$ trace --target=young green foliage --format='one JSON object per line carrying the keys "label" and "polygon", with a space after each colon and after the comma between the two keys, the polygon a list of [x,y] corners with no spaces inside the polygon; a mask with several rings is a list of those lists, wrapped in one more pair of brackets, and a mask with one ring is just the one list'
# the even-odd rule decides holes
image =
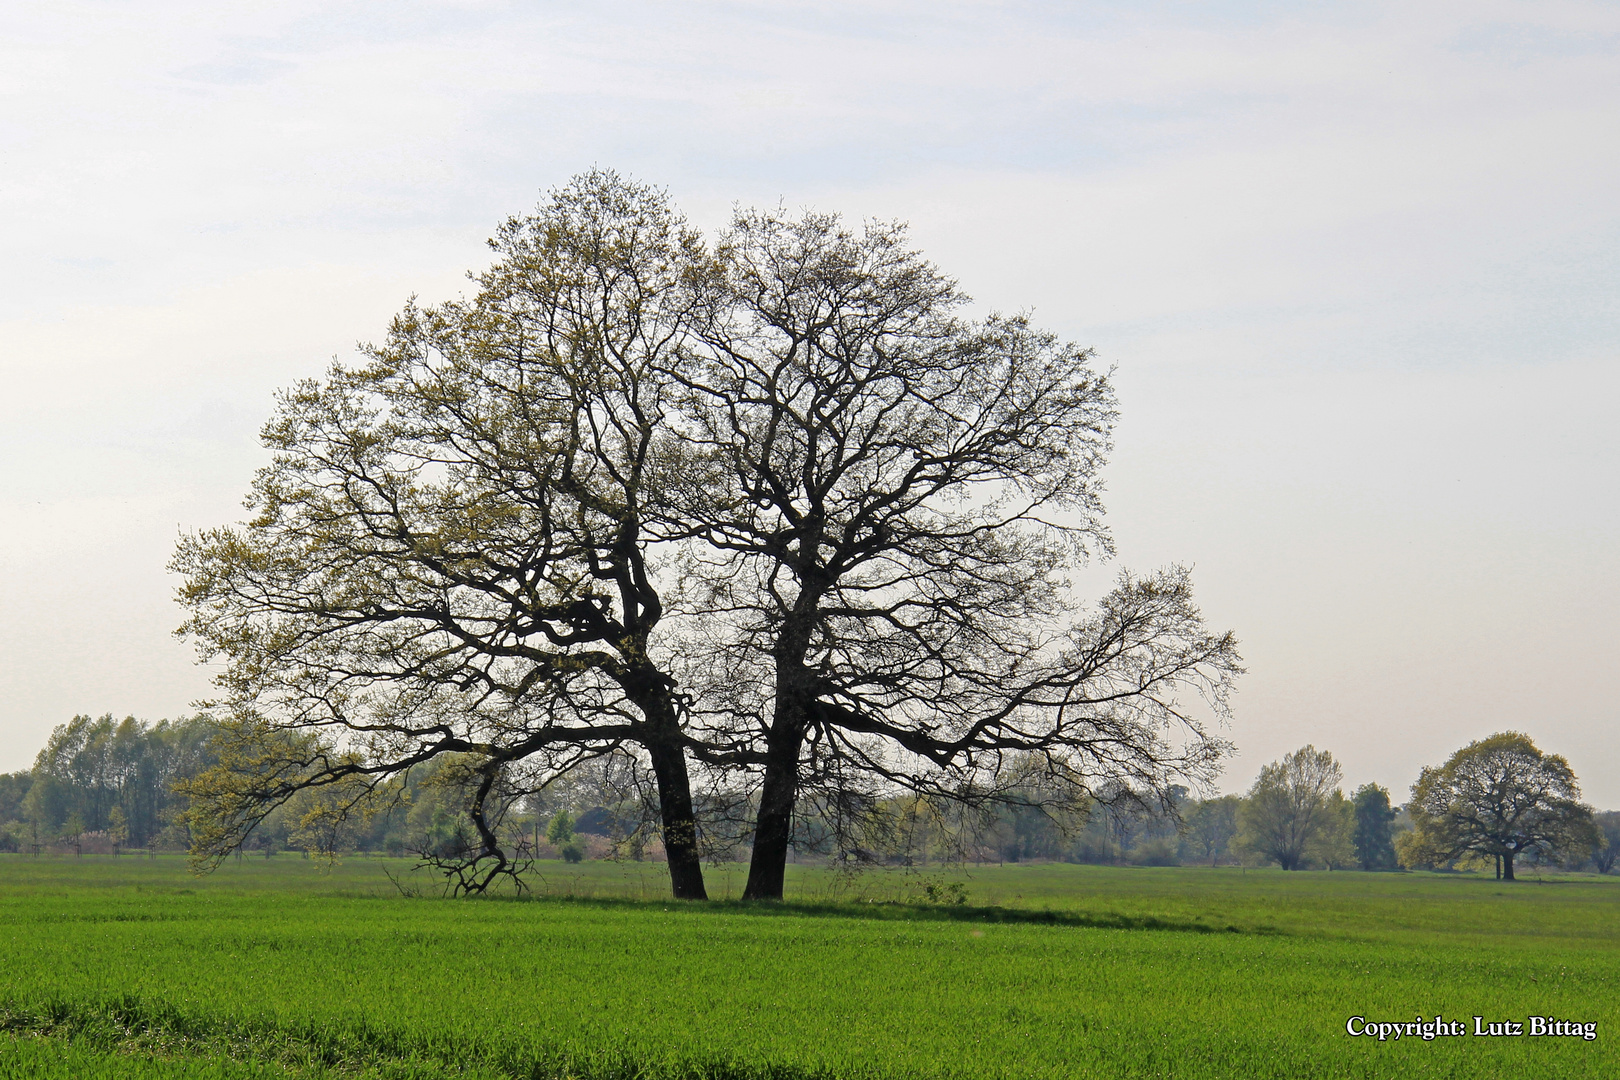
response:
{"label": "young green foliage", "polygon": [[1590,808],[1579,801],[1580,791],[1574,772],[1562,756],[1542,753],[1526,735],[1512,731],[1499,733],[1460,748],[1442,767],[1425,767],[1413,787],[1409,807],[1414,825],[1410,859],[1440,865],[1470,854],[1501,860],[1501,877],[1515,880],[1515,860],[1528,852],[1589,853],[1602,843]]}

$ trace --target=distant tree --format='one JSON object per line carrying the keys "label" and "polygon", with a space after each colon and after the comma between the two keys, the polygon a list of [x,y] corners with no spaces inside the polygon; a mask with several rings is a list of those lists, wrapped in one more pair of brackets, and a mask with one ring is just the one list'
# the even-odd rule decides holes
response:
{"label": "distant tree", "polygon": [[1241,840],[1246,848],[1277,863],[1283,870],[1301,870],[1313,856],[1322,856],[1331,866],[1337,857],[1337,845],[1343,843],[1345,809],[1341,791],[1342,769],[1329,752],[1307,746],[1263,767],[1240,812]]}
{"label": "distant tree", "polygon": [[552,818],[546,830],[546,837],[548,842],[560,848],[574,838],[574,819],[568,810],[563,809]]}
{"label": "distant tree", "polygon": [[120,806],[114,806],[110,813],[106,833],[113,842],[115,855],[119,854],[122,846],[127,842],[129,835],[128,825],[126,816]]}
{"label": "distant tree", "polygon": [[1596,868],[1600,874],[1612,873],[1620,855],[1620,811],[1607,811],[1595,815],[1594,820],[1602,836],[1602,842],[1594,853],[1593,859]]}
{"label": "distant tree", "polygon": [[83,836],[86,831],[86,825],[78,811],[74,811],[68,815],[61,828],[60,839],[74,847],[76,855],[82,855],[82,848]]}
{"label": "distant tree", "polygon": [[1242,800],[1234,794],[1198,802],[1185,816],[1185,841],[1200,859],[1208,859],[1211,866],[1215,866],[1221,856],[1225,854],[1238,830],[1238,813]]}
{"label": "distant tree", "polygon": [[33,775],[31,771],[26,770],[13,773],[0,774],[0,823],[21,820],[23,803],[33,782]]}
{"label": "distant tree", "polygon": [[1368,783],[1357,789],[1353,798],[1355,824],[1353,834],[1353,845],[1360,868],[1367,871],[1393,869],[1397,866],[1392,824],[1398,812],[1391,807],[1388,790],[1376,784]]}
{"label": "distant tree", "polygon": [[566,862],[575,863],[582,861],[584,854],[584,848],[575,832],[575,819],[568,810],[562,809],[553,817],[546,830],[547,841],[555,846]]}
{"label": "distant tree", "polygon": [[1329,870],[1339,870],[1352,868],[1358,865],[1353,839],[1355,820],[1353,802],[1336,789],[1329,798],[1329,821],[1314,851],[1314,857],[1320,860]]}
{"label": "distant tree", "polygon": [[1515,881],[1515,860],[1528,853],[1536,856],[1594,850],[1602,841],[1590,807],[1582,805],[1576,776],[1563,756],[1543,754],[1525,734],[1508,731],[1472,742],[1452,755],[1442,767],[1425,767],[1413,789],[1409,808],[1414,824],[1413,849],[1429,862],[1446,862],[1471,854],[1500,861],[1502,879]]}

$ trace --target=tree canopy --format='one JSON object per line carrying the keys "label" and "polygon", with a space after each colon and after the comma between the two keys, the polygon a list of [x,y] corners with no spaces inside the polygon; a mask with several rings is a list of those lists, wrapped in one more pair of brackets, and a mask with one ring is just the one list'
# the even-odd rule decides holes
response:
{"label": "tree canopy", "polygon": [[284,394],[264,436],[276,456],[255,481],[250,522],[186,538],[175,556],[192,616],[181,630],[228,664],[221,682],[233,711],[234,756],[213,774],[211,851],[228,849],[292,790],[347,783],[357,802],[389,778],[448,753],[479,760],[468,812],[481,840],[468,857],[488,863],[477,887],[510,868],[483,809],[489,794],[519,768],[536,788],[583,759],[636,748],[655,776],[675,895],[704,895],[674,679],[662,670],[651,640],[665,609],[647,562],[642,505],[662,428],[657,359],[679,331],[691,237],[657,192],[596,172],[559,191],[534,217],[510,220],[490,244],[500,256],[472,301],[405,309],[363,367],[342,367]]}
{"label": "tree canopy", "polygon": [[1111,784],[1148,799],[1211,777],[1228,745],[1213,729],[1239,667],[1234,637],[1206,630],[1184,568],[1120,577],[1116,589],[1089,607],[1074,594],[1069,575],[1110,548],[1098,492],[1116,409],[1112,387],[1089,353],[1012,316],[965,317],[966,296],[888,223],[849,229],[833,214],[742,211],[709,248],[655,190],[597,170],[554,192],[535,214],[505,223],[472,300],[405,309],[361,366],[341,366],[282,395],[263,436],[275,456],[254,481],[248,522],[184,538],[174,559],[191,615],[183,627],[205,657],[223,660],[224,759],[198,783],[202,852],[217,858],[296,792],[326,786],[356,811],[404,774],[451,754],[472,771],[467,810],[479,840],[454,871],[477,888],[518,870],[483,811],[490,798],[541,789],[585,759],[619,756],[652,790],[676,896],[703,896],[696,770],[712,812],[752,815],[750,897],[779,897],[797,809],[809,798],[835,823],[857,819],[880,796],[904,790],[974,806],[1005,798],[1082,807]]}
{"label": "tree canopy", "polygon": [[1076,619],[1067,575],[1110,542],[1101,522],[1098,476],[1116,413],[1112,387],[1088,353],[1012,317],[965,320],[958,286],[906,245],[903,227],[879,222],[850,230],[835,215],[741,212],[719,243],[703,321],[672,374],[685,389],[680,430],[697,463],[670,514],[703,543],[687,549],[738,695],[721,708],[730,760],[759,769],[761,781],[748,896],[779,896],[794,807],[805,790],[847,797],[862,779],[966,799],[994,798],[1005,779],[1026,788],[1033,768],[1057,796],[1084,796],[1109,779],[1160,794],[1177,778],[1208,779],[1226,744],[1175,701],[1177,691],[1200,691],[1219,710],[1237,664],[1233,638],[1205,631],[1180,568],[1122,582],[1089,617]]}
{"label": "tree canopy", "polygon": [[1581,803],[1576,776],[1563,756],[1543,754],[1525,734],[1509,731],[1472,742],[1455,752],[1442,767],[1425,767],[1412,789],[1413,848],[1428,862],[1446,862],[1470,853],[1501,860],[1503,880],[1515,880],[1515,860],[1526,853],[1592,851],[1602,843],[1590,808]]}
{"label": "tree canopy", "polygon": [[1283,870],[1302,870],[1313,856],[1330,865],[1345,861],[1348,808],[1341,792],[1342,768],[1330,752],[1308,745],[1263,767],[1250,791],[1242,813],[1244,845],[1256,853],[1277,863]]}

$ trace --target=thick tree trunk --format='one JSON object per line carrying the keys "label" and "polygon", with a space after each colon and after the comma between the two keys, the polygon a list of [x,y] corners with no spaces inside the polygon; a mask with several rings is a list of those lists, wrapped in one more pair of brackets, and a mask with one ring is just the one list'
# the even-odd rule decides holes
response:
{"label": "thick tree trunk", "polygon": [[[815,677],[803,667],[814,623],[817,591],[806,587],[797,599],[795,612],[783,621],[773,653],[775,672],[773,717],[766,744],[766,766],[757,814],[749,876],[743,899],[778,900],[783,898],[786,861],[791,841],[794,810],[798,792],[800,762],[799,757],[817,696]],[[814,545],[801,537],[800,545],[814,551]]]}
{"label": "thick tree trunk", "polygon": [[664,842],[673,895],[677,899],[707,899],[697,839],[695,815],[684,753],[680,746],[659,743],[648,747],[658,785]]}
{"label": "thick tree trunk", "polygon": [[1514,856],[1512,852],[1508,852],[1502,856],[1502,868],[1503,866],[1502,880],[1509,881],[1515,880],[1514,867]]}
{"label": "thick tree trunk", "polygon": [[697,829],[686,756],[680,740],[679,723],[672,705],[666,697],[640,703],[652,731],[645,743],[650,757],[658,787],[663,837],[674,899],[707,900],[697,836]]}
{"label": "thick tree trunk", "polygon": [[779,696],[768,744],[766,767],[757,817],[749,875],[743,899],[779,900],[783,897],[786,861],[791,839],[792,822],[799,776],[799,755],[805,731],[802,712],[797,703]]}
{"label": "thick tree trunk", "polygon": [[749,875],[744,893],[744,899],[758,900],[762,899],[779,900],[784,896],[785,866],[791,838],[792,816],[797,784],[797,767],[782,768],[773,763],[767,766],[756,823]]}

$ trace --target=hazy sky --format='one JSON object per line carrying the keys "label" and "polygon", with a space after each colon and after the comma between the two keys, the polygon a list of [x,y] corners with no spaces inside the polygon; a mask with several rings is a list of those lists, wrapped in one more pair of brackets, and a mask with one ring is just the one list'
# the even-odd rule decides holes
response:
{"label": "hazy sky", "polygon": [[1620,808],[1620,553],[1620,8],[1611,3],[881,3],[87,3],[9,0],[0,72],[0,769],[26,768],[51,728],[78,712],[172,718],[210,689],[188,646],[170,636],[181,617],[164,567],[179,532],[238,519],[273,392],[376,337],[407,296],[454,296],[497,222],[592,164],[662,185],[699,225],[718,225],[736,200],[910,220],[915,241],[988,309],[1022,310],[1115,364],[1124,411],[1107,491],[1118,567],[1191,562],[1208,619],[1239,634],[1248,665],[1230,734],[1239,746],[1224,787],[1244,789],[1262,764],[1309,741],[1336,753],[1351,785],[1374,779],[1404,796],[1418,769],[1473,739],[1510,727],[1569,757],[1593,803]]}

